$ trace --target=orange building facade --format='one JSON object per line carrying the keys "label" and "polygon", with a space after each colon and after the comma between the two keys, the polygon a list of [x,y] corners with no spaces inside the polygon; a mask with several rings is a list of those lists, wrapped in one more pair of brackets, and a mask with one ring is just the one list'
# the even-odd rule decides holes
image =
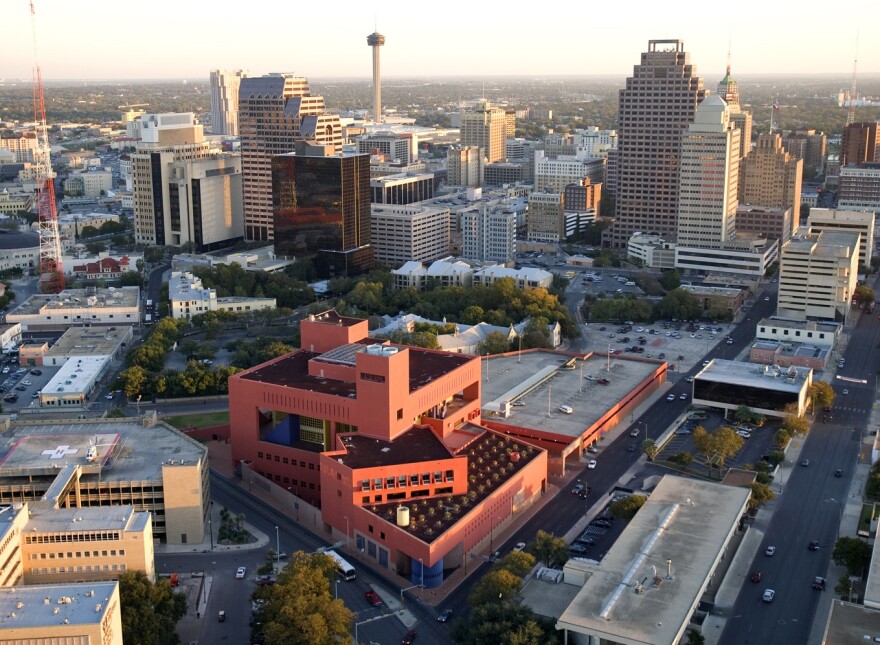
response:
{"label": "orange building facade", "polygon": [[367,557],[425,587],[439,586],[446,572],[465,565],[470,554],[491,545],[494,531],[546,492],[547,452],[535,446],[492,431],[481,425],[480,357],[389,344],[369,337],[367,322],[328,311],[301,321],[301,349],[232,376],[229,382],[230,424],[233,459],[252,463],[252,469],[321,509],[326,531],[336,530]]}

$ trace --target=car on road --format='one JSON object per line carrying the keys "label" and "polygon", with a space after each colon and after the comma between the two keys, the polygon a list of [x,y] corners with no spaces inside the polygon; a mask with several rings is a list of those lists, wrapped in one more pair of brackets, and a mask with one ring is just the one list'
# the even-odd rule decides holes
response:
{"label": "car on road", "polygon": [[682,400],[687,400],[688,396],[686,393],[682,393],[679,395],[679,399]]}
{"label": "car on road", "polygon": [[573,488],[571,491],[571,493],[576,495],[581,493],[581,492],[585,491],[585,485],[581,483],[577,483]]}
{"label": "car on road", "polygon": [[801,466],[804,467],[808,467],[810,464],[810,460],[806,458],[801,461]]}
{"label": "car on road", "polygon": [[597,465],[597,461],[595,460],[590,460],[587,465],[588,469],[595,469]]}
{"label": "car on road", "polygon": [[629,435],[632,437],[638,437],[640,433],[639,429],[638,428],[634,428],[630,431]]}
{"label": "car on road", "polygon": [[814,540],[811,540],[808,545],[808,550],[812,551],[816,551],[820,549],[818,541]]}
{"label": "car on road", "polygon": [[223,609],[218,612],[218,621],[221,622],[225,622],[226,617],[226,613]]}
{"label": "car on road", "polygon": [[109,393],[105,395],[105,399],[108,400],[113,400],[114,396],[113,393]]}
{"label": "car on road", "polygon": [[676,397],[674,393],[671,393],[666,396],[667,401],[672,401],[676,400]]}
{"label": "car on road", "polygon": [[775,597],[775,591],[772,589],[765,589],[762,596],[762,601],[769,603],[773,601]]}
{"label": "car on road", "polygon": [[439,614],[437,618],[438,622],[446,622],[453,612],[452,609],[447,609],[442,610]]}
{"label": "car on road", "polygon": [[237,568],[236,573],[235,575],[236,579],[244,579],[246,575],[246,571],[247,571],[246,567],[242,566]]}
{"label": "car on road", "polygon": [[842,477],[842,469],[836,469],[834,475],[834,477],[838,478]]}
{"label": "car on road", "polygon": [[675,435],[681,435],[679,436],[690,435],[691,433],[691,429],[687,427],[680,427],[675,431]]}
{"label": "car on road", "polygon": [[702,366],[705,367],[709,365],[710,361],[711,360],[705,360],[702,362]]}
{"label": "car on road", "polygon": [[33,375],[37,375],[36,376],[42,375],[42,371],[38,369],[33,369],[29,372]]}
{"label": "car on road", "polygon": [[590,445],[587,450],[588,450],[589,453],[596,454],[599,452],[598,448],[594,445]]}
{"label": "car on road", "polygon": [[763,572],[759,570],[755,571],[754,571],[751,577],[751,582],[756,583],[762,582],[761,581],[763,577]]}
{"label": "car on road", "polygon": [[610,383],[610,381],[608,379],[604,378],[599,378],[598,380],[597,378],[597,383],[601,385],[609,385]]}
{"label": "car on road", "polygon": [[519,542],[514,546],[513,551],[522,551],[526,548],[526,543],[524,542]]}
{"label": "car on road", "polygon": [[747,431],[739,429],[735,431],[736,434],[746,439],[750,438],[751,437],[751,433]]}
{"label": "car on road", "polygon": [[258,586],[267,586],[275,584],[275,580],[272,576],[268,575],[261,575],[256,577],[256,582]]}
{"label": "car on road", "polygon": [[848,395],[849,393],[848,389],[843,389],[842,392],[843,395]]}
{"label": "car on road", "polygon": [[364,593],[365,598],[369,604],[375,607],[381,605],[382,602],[381,599],[376,592],[372,590],[369,590]]}
{"label": "car on road", "polygon": [[825,578],[819,576],[815,576],[812,583],[812,588],[815,590],[820,590],[824,591],[826,587],[826,582]]}
{"label": "car on road", "polygon": [[629,444],[627,448],[627,451],[630,452],[634,452],[637,450],[637,446],[634,444]]}
{"label": "car on road", "polygon": [[512,402],[512,406],[518,407],[525,406],[525,402],[521,400],[517,400]]}
{"label": "car on road", "polygon": [[[690,376],[689,376],[687,377],[686,377],[685,381],[689,383],[692,383],[694,379]],[[680,360],[684,360],[682,359],[680,358]]]}
{"label": "car on road", "polygon": [[19,385],[15,387],[16,390],[20,391],[24,392],[23,391],[27,390],[27,387],[23,385]]}
{"label": "car on road", "polygon": [[416,631],[411,628],[401,640],[402,645],[412,645],[416,639],[417,635]]}
{"label": "car on road", "polygon": [[765,302],[769,302],[770,301],[770,297],[769,296],[765,296],[764,300]]}
{"label": "car on road", "polygon": [[774,556],[776,551],[776,547],[774,546],[767,546],[765,550],[765,555],[769,557],[770,557]]}

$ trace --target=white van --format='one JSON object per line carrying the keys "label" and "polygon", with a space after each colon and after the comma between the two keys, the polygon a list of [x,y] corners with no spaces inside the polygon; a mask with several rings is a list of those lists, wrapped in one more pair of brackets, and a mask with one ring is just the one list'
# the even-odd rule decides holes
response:
{"label": "white van", "polygon": [[625,281],[625,286],[635,286],[636,283],[633,281],[627,281],[626,283]]}
{"label": "white van", "polygon": [[567,414],[572,414],[573,410],[570,406],[566,405],[560,405],[558,409],[559,411],[564,413]]}

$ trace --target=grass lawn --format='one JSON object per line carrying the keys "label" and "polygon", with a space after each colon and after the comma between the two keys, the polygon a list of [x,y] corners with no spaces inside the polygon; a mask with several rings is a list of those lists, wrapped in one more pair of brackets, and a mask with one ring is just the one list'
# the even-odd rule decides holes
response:
{"label": "grass lawn", "polygon": [[861,511],[858,527],[859,530],[870,531],[870,522],[872,514],[873,508],[873,504],[864,504]]}
{"label": "grass lawn", "polygon": [[161,419],[176,428],[181,429],[192,427],[197,428],[229,424],[229,411],[219,411],[217,412],[201,413],[184,415],[169,417],[164,417]]}

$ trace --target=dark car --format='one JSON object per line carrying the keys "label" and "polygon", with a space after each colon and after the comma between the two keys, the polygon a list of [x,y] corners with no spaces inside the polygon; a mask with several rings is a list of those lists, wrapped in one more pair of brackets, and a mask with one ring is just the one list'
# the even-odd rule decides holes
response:
{"label": "dark car", "polygon": [[815,551],[819,550],[819,545],[818,541],[814,540],[811,540],[808,545],[808,549],[811,551]]}
{"label": "dark car", "polygon": [[445,609],[441,611],[437,618],[438,622],[446,622],[452,613],[452,609]]}
{"label": "dark car", "polygon": [[815,576],[811,586],[815,590],[825,590],[826,586],[826,581],[824,577]]}
{"label": "dark car", "polygon": [[32,369],[30,373],[33,375],[38,375],[36,376],[42,375],[42,371],[38,369]]}
{"label": "dark car", "polygon": [[588,546],[575,542],[569,546],[569,553],[576,555],[584,555],[588,553]]}
{"label": "dark car", "polygon": [[402,639],[402,645],[411,645],[416,639],[418,633],[414,630],[410,629]]}
{"label": "dark car", "polygon": [[592,520],[591,524],[603,528],[610,528],[611,524],[611,520],[600,518]]}
{"label": "dark car", "polygon": [[834,478],[835,477],[839,478],[842,477],[842,469],[836,469],[834,474]]}
{"label": "dark car", "polygon": [[751,582],[756,583],[758,583],[762,581],[763,575],[762,571],[754,571],[751,577]]}

